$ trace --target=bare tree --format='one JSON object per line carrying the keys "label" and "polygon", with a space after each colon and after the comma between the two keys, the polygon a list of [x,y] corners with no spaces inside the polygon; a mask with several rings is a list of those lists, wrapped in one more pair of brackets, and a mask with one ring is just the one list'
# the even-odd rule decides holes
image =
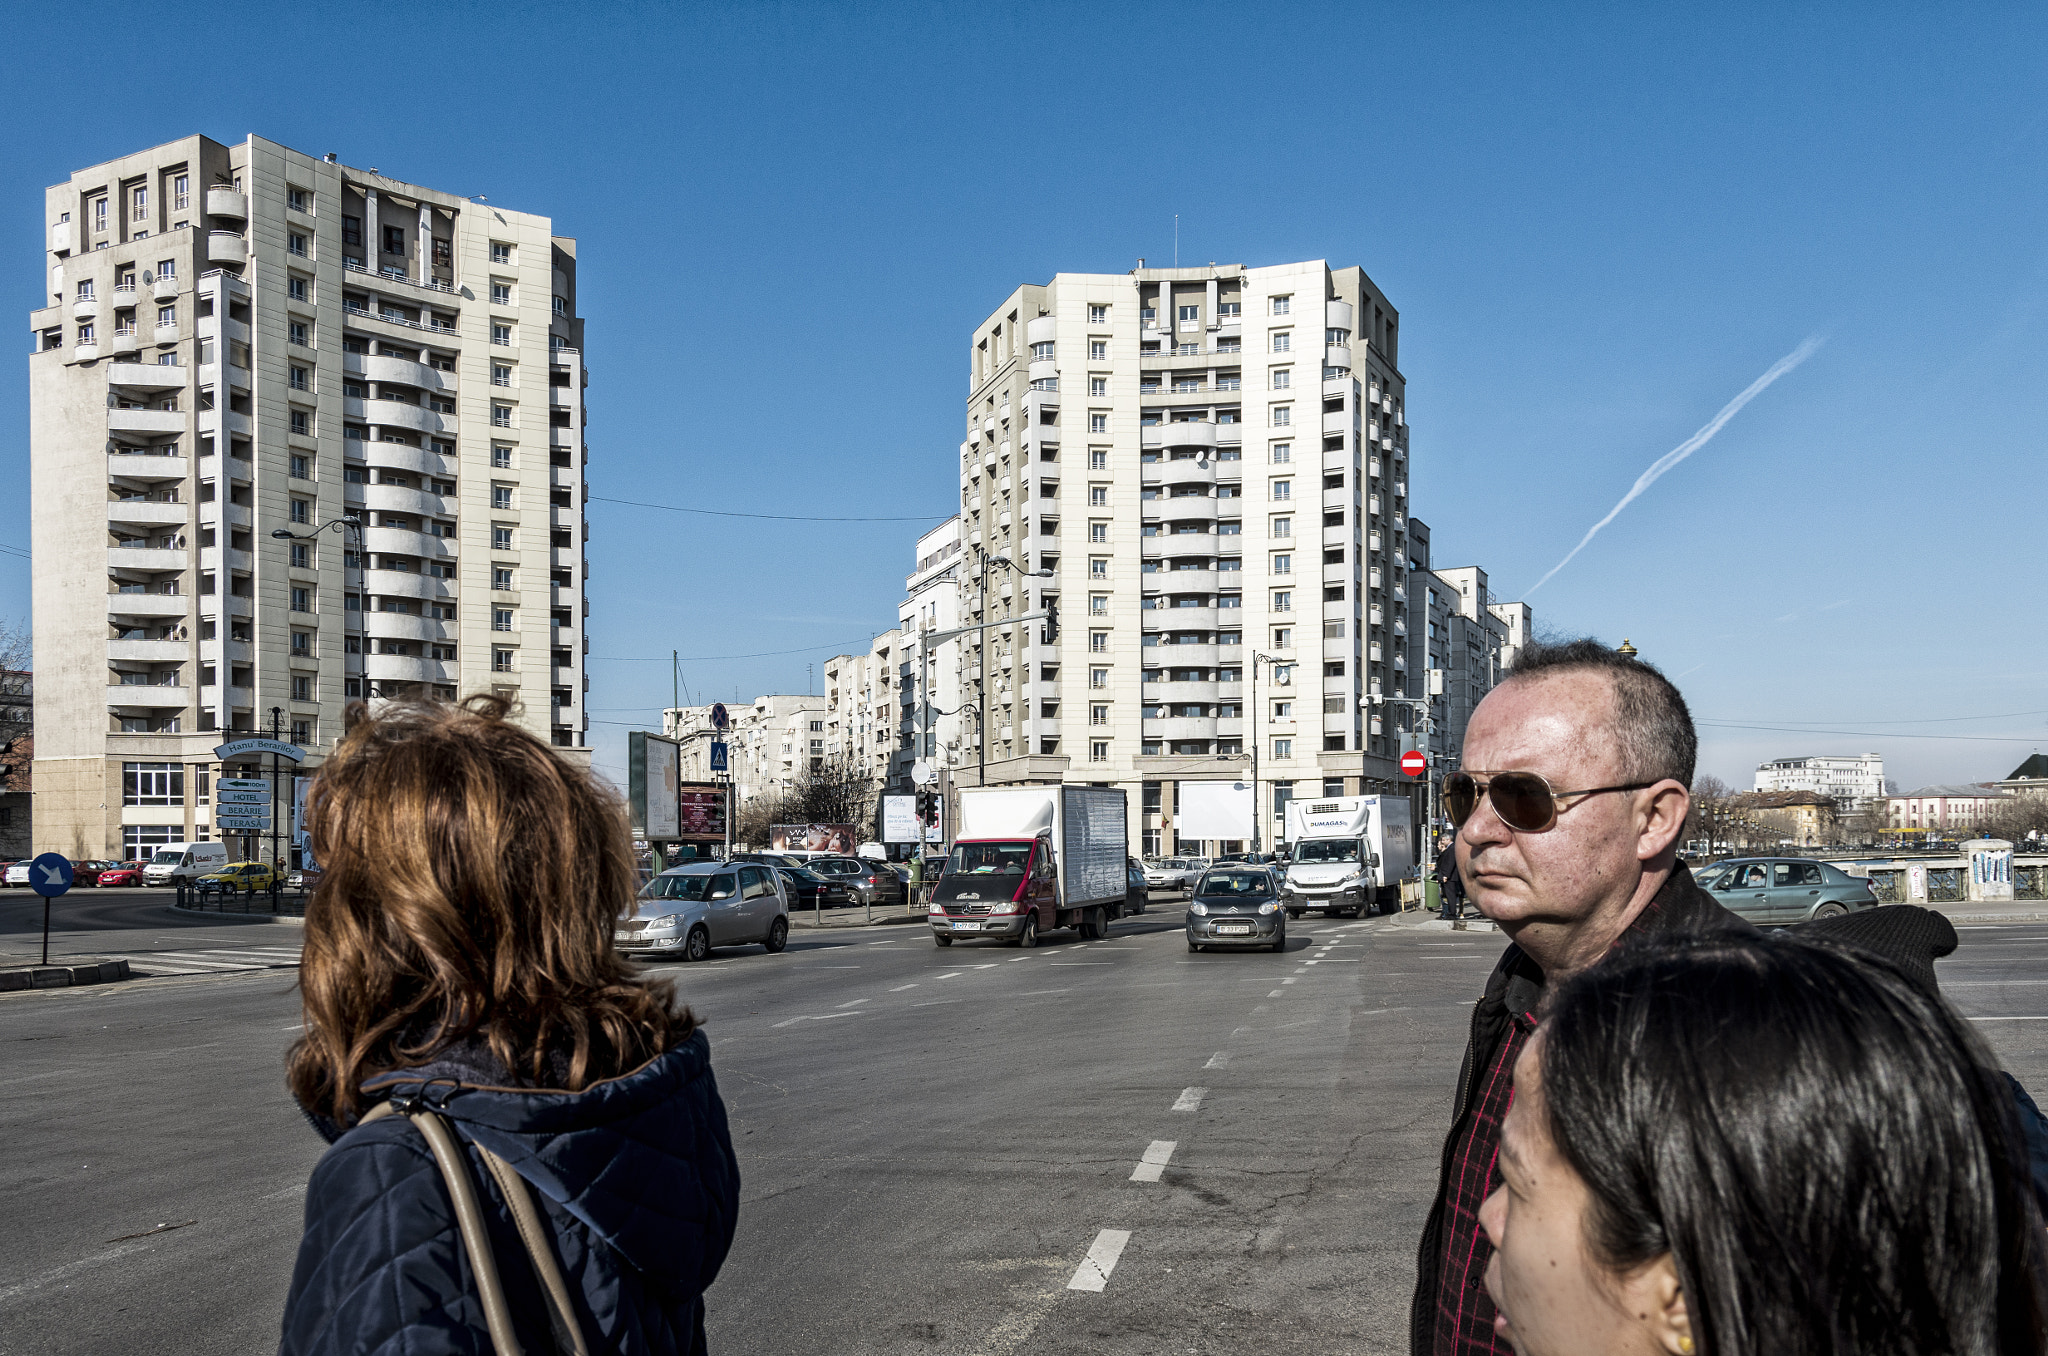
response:
{"label": "bare tree", "polygon": [[2025,841],[2033,832],[2048,835],[2048,797],[2018,795],[2006,799],[1978,818],[1975,827],[1988,836],[2015,842]]}
{"label": "bare tree", "polygon": [[1691,790],[1691,804],[1687,822],[1682,836],[1685,842],[1700,840],[1707,843],[1710,856],[1717,844],[1726,845],[1728,837],[1729,801],[1734,792],[1724,781],[1710,774],[1697,775]]}
{"label": "bare tree", "polygon": [[870,823],[875,806],[876,782],[856,759],[841,754],[818,761],[795,780],[780,807],[786,817],[776,822],[830,823],[851,824],[864,831]]}

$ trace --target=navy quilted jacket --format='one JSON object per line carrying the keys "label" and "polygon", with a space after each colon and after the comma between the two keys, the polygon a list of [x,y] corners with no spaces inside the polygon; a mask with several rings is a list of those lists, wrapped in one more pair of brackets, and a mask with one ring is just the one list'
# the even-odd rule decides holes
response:
{"label": "navy quilted jacket", "polygon": [[[442,1108],[460,1140],[499,1153],[528,1184],[552,1227],[555,1250],[591,1349],[641,1356],[704,1352],[704,1292],[716,1276],[735,1232],[739,1182],[726,1116],[710,1067],[708,1043],[702,1031],[633,1072],[574,1093],[513,1087],[478,1046],[450,1052],[432,1065],[372,1081],[376,1093],[409,1092],[434,1079],[427,1099]],[[444,1182],[418,1129],[395,1115],[336,1134],[309,1181],[303,1238],[286,1307],[280,1352],[291,1356],[488,1356],[493,1348]],[[471,1150],[471,1178],[491,1223],[494,1251],[523,1346],[532,1356],[554,1350],[544,1300],[498,1188]]]}

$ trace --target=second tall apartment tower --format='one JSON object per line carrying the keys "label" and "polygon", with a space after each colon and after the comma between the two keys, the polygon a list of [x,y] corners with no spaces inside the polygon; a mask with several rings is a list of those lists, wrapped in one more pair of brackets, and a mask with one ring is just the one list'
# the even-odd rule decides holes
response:
{"label": "second tall apartment tower", "polygon": [[[989,619],[1021,615],[1057,599],[1062,634],[1047,646],[1036,623],[993,629],[963,657],[965,690],[985,697],[988,780],[1049,779],[1127,785],[1144,809],[1144,850],[1173,852],[1168,784],[1189,778],[1247,777],[1252,740],[1258,740],[1262,838],[1270,845],[1285,799],[1395,786],[1396,727],[1361,699],[1408,692],[1407,522],[1408,436],[1396,310],[1362,270],[1311,261],[1268,267],[1142,268],[1123,275],[1069,274],[1019,289],[977,327],[971,341],[966,437],[960,448],[964,605],[971,617],[985,593]],[[1019,569],[980,564],[1003,556]]]}
{"label": "second tall apartment tower", "polygon": [[[254,768],[217,765],[214,745],[274,728],[317,760],[341,733],[344,704],[356,698],[501,692],[519,703],[525,724],[560,748],[585,742],[584,384],[575,241],[553,235],[550,220],[352,168],[254,137],[232,146],[193,136],[81,171],[46,192],[45,306],[30,314],[35,649],[38,673],[35,846],[79,857],[140,857],[155,843],[214,837],[210,780]],[[237,854],[269,856],[269,840],[234,843]]]}

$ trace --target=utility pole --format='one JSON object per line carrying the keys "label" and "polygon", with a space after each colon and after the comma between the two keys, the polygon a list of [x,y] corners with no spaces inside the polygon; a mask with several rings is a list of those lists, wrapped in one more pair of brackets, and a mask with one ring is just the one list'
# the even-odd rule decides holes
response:
{"label": "utility pole", "polygon": [[[279,814],[278,807],[281,760],[279,755],[274,749],[271,754],[272,812],[271,840],[273,876],[281,872],[281,866],[278,841],[278,826]],[[282,708],[275,706],[271,707],[272,724],[271,738],[281,742]]]}
{"label": "utility pole", "polygon": [[1258,765],[1260,752],[1257,733],[1258,702],[1257,693],[1257,674],[1261,662],[1279,665],[1279,658],[1254,651],[1251,657],[1251,716],[1250,723],[1253,806],[1253,830],[1251,838],[1251,850],[1255,855],[1262,852],[1263,809],[1261,803]]}

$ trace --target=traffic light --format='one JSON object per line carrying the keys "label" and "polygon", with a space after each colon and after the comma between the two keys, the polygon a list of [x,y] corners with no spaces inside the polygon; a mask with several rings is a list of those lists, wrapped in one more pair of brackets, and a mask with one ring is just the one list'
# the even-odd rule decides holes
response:
{"label": "traffic light", "polygon": [[1046,597],[1045,602],[1045,617],[1041,637],[1042,643],[1051,644],[1056,641],[1059,633],[1058,602],[1057,597]]}
{"label": "traffic light", "polygon": [[922,825],[927,825],[931,822],[932,814],[933,794],[928,791],[918,791],[916,797],[916,815],[918,822]]}

